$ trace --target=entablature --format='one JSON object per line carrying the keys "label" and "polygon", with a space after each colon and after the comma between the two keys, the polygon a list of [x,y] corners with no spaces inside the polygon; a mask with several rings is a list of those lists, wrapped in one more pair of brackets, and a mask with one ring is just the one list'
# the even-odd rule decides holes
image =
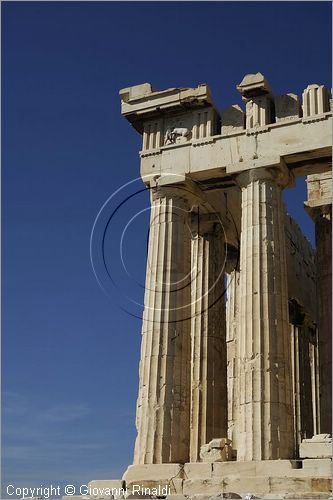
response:
{"label": "entablature", "polygon": [[237,88],[246,104],[245,112],[238,104],[228,107],[220,114],[214,105],[209,87],[204,83],[195,88],[173,88],[162,91],[155,91],[149,83],[127,88],[120,91],[122,113],[143,137],[143,147],[140,153],[141,161],[141,175],[146,183],[148,178],[171,173],[182,175],[189,175],[202,181],[227,177],[231,179],[240,172],[255,168],[286,165],[293,175],[307,175],[320,173],[331,169],[332,117],[329,92],[323,85],[311,84],[302,93],[302,102],[296,94],[287,94],[283,96],[274,96],[266,79],[260,72],[254,75],[246,75]]}

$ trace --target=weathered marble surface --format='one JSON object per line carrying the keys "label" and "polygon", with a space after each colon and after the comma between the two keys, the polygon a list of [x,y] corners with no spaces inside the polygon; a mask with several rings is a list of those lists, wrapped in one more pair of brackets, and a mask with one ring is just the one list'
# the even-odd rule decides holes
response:
{"label": "weathered marble surface", "polygon": [[[133,464],[123,476],[127,486],[142,481],[142,487],[156,487],[158,483],[171,488],[167,497],[208,498],[223,494],[235,498],[249,494],[266,498],[328,498],[331,485],[329,440],[322,437],[309,441],[315,434],[331,432],[331,213],[332,196],[331,171],[332,117],[329,92],[323,85],[308,85],[301,98],[291,93],[276,97],[264,75],[248,74],[237,87],[245,106],[231,105],[219,114],[206,83],[193,89],[174,88],[156,92],[148,83],[120,90],[122,114],[142,136],[141,177],[151,192],[151,214],[137,409],[137,436]],[[286,212],[282,200],[283,189],[294,187],[296,176],[307,176],[309,197],[304,206],[316,224],[316,249],[312,248],[298,226]]]}

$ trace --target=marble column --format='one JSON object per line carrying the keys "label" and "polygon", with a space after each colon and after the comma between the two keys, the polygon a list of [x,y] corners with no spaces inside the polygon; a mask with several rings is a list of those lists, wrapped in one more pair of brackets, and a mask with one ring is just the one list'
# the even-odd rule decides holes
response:
{"label": "marble column", "polygon": [[192,244],[192,266],[191,329],[191,403],[190,462],[200,462],[200,447],[212,439],[227,436],[227,396],[226,363],[225,315],[224,280],[224,261],[225,257],[224,244],[221,231],[212,230],[206,233],[197,233],[193,235]]}
{"label": "marble column", "polygon": [[178,187],[163,187],[152,190],[150,229],[146,277],[145,304],[143,319],[141,356],[139,375],[139,392],[136,424],[138,433],[135,446],[134,464],[184,463],[189,460],[190,398],[190,277],[190,229],[188,223],[188,203],[182,196],[183,190]]}
{"label": "marble column", "polygon": [[296,318],[295,310],[299,306],[295,303],[290,305],[290,328],[292,381],[293,409],[294,445],[294,457],[299,457],[299,447],[303,439],[310,438],[317,433],[317,403],[316,350],[316,333],[315,329],[302,319],[299,323]]}
{"label": "marble column", "polygon": [[239,368],[238,363],[238,359],[236,355],[238,341],[237,334],[239,322],[239,312],[240,302],[239,298],[240,284],[240,273],[236,270],[232,270],[227,276],[227,291],[226,314],[226,330],[227,352],[227,375],[228,397],[228,437],[232,442],[233,449],[237,451],[239,434],[237,420],[239,411],[238,404],[239,397],[237,384]]}
{"label": "marble column", "polygon": [[284,213],[280,183],[282,179],[280,170],[260,168],[247,171],[239,175],[237,179],[242,189],[242,210],[240,264],[240,315],[237,354],[239,361],[239,434],[237,460],[242,461],[291,458],[293,451],[293,439],[291,393],[290,345],[288,317],[288,304],[284,225]]}
{"label": "marble column", "polygon": [[332,324],[332,242],[331,205],[323,206],[313,211],[313,216],[315,221],[316,243],[316,258],[318,321],[319,360],[320,380],[320,433],[332,433]]}

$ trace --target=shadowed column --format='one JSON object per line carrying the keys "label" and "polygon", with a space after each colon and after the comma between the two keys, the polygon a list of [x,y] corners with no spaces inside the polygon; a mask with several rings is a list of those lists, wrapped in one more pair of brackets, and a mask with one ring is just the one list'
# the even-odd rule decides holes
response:
{"label": "shadowed column", "polygon": [[238,447],[239,427],[237,420],[239,411],[238,404],[239,397],[237,384],[239,368],[238,369],[237,346],[238,341],[237,334],[239,321],[240,293],[240,273],[236,270],[232,270],[227,276],[227,291],[226,314],[226,331],[227,353],[227,374],[228,396],[228,437],[232,442],[232,446],[235,451]]}
{"label": "shadowed column", "polygon": [[332,427],[332,309],[332,224],[331,220],[332,214],[332,175],[330,167],[326,166],[328,170],[320,174],[307,175],[307,184],[308,198],[305,204],[305,208],[315,223],[316,247],[316,278],[317,300],[317,317],[319,352],[320,409],[320,433],[332,433]]}
{"label": "shadowed column", "polygon": [[318,319],[319,362],[320,380],[320,433],[332,433],[332,323],[332,254],[331,247],[332,235],[331,212],[331,205],[322,205],[324,206],[313,208],[307,208],[315,223],[316,243],[316,276]]}
{"label": "shadowed column", "polygon": [[200,462],[200,447],[212,439],[227,436],[227,398],[226,365],[225,315],[224,292],[224,242],[221,236],[221,231],[211,231],[204,234],[200,233],[195,233],[192,240],[191,327],[191,413],[190,462]]}
{"label": "shadowed column", "polygon": [[320,429],[322,433],[332,433],[332,250],[331,246],[332,238],[331,211],[331,205],[327,211],[323,211],[316,221],[317,268],[318,320],[319,355],[320,375]]}

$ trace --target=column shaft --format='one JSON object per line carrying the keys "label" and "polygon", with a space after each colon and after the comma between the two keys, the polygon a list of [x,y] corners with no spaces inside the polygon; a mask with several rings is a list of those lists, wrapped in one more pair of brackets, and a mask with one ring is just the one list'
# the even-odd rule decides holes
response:
{"label": "column shaft", "polygon": [[291,377],[289,343],[287,278],[284,232],[284,215],[280,188],[272,178],[270,173],[262,169],[257,172],[244,173],[239,177],[242,184],[242,210],[240,276],[240,317],[238,350],[239,364],[239,395],[240,433],[237,460],[255,460],[288,458],[292,457],[293,443],[291,399]]}
{"label": "column shaft", "polygon": [[169,189],[159,189],[152,198],[151,217],[146,277],[145,306],[143,318],[141,354],[139,380],[139,394],[137,406],[137,429],[138,433],[135,447],[134,464],[172,463],[189,461],[189,419],[190,323],[190,235],[187,223],[188,209],[186,201],[178,197]]}
{"label": "column shaft", "polygon": [[227,360],[227,374],[228,396],[228,437],[232,442],[232,446],[236,451],[238,446],[239,428],[238,418],[239,410],[239,397],[237,384],[239,369],[239,361],[237,355],[237,346],[238,342],[237,333],[239,329],[239,307],[240,275],[239,271],[235,270],[227,276],[227,291],[226,314],[226,320]]}
{"label": "column shaft", "polygon": [[332,254],[331,243],[332,239],[331,210],[316,217],[316,245],[317,249],[316,253],[317,285],[318,315],[319,364],[320,374],[320,433],[332,433],[332,330]]}
{"label": "column shaft", "polygon": [[191,287],[192,291],[191,304],[191,420],[190,443],[190,462],[199,462],[200,447],[214,438],[227,437],[227,399],[226,366],[225,316],[224,293],[224,246],[219,233],[210,233],[194,237],[192,241],[192,280]]}

